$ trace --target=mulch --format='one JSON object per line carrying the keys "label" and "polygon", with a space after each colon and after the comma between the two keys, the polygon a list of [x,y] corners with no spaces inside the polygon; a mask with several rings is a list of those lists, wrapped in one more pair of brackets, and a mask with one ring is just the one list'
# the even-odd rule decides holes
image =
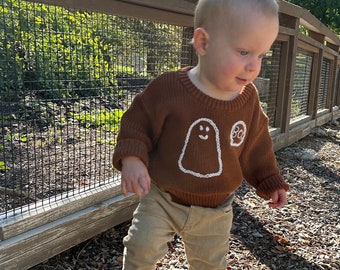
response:
{"label": "mulch", "polygon": [[[244,183],[238,191],[234,204],[234,222],[230,242],[230,250],[227,255],[228,269],[238,269],[285,270],[289,269],[300,270],[340,269],[340,234],[339,211],[340,165],[340,124],[335,121],[322,127],[315,128],[311,134],[290,146],[275,152],[283,175],[291,187],[289,194],[288,204],[280,209],[270,209],[266,202],[256,196],[254,190]],[[55,269],[121,269],[123,248],[122,239],[125,235],[130,223],[128,221],[117,226],[34,267],[30,270]],[[173,241],[168,243],[168,253],[157,264],[156,269],[189,269],[185,254],[183,244],[180,237],[176,236]]]}

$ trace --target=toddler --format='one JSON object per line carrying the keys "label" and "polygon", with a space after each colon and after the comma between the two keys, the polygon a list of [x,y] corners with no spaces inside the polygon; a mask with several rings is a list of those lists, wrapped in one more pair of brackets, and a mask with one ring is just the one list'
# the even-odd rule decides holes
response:
{"label": "toddler", "polygon": [[114,167],[121,171],[121,187],[124,195],[131,191],[140,197],[140,202],[134,213],[132,224],[127,235],[124,239],[124,252],[123,269],[130,270],[155,269],[155,264],[167,251],[167,242],[171,240],[176,233],[182,237],[190,269],[226,269],[227,264],[225,256],[228,251],[228,241],[233,218],[232,207],[233,195],[244,179],[255,189],[258,195],[265,199],[271,199],[270,206],[274,208],[282,207],[286,202],[286,192],[289,188],[280,174],[273,151],[271,138],[268,129],[268,119],[261,108],[256,88],[252,82],[260,72],[262,58],[270,49],[277,36],[279,27],[278,16],[278,3],[274,0],[199,0],[195,12],[193,44],[199,59],[196,67],[187,67],[160,75],[151,82],[142,93],[137,96],[123,117],[113,159]]}

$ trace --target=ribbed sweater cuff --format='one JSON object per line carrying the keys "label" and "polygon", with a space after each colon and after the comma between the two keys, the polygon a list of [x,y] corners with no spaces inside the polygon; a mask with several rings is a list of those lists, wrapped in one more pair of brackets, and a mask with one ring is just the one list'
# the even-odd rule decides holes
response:
{"label": "ribbed sweater cuff", "polygon": [[148,168],[149,164],[148,153],[146,145],[140,143],[140,141],[132,139],[127,139],[119,141],[115,148],[115,151],[113,155],[113,165],[116,169],[121,171],[122,167],[122,162],[121,162],[124,157],[131,156],[135,156],[141,159]]}
{"label": "ribbed sweater cuff", "polygon": [[256,188],[256,192],[258,195],[266,200],[269,200],[271,197],[272,193],[280,189],[285,189],[286,191],[289,190],[289,186],[283,179],[281,175],[274,175],[262,181],[258,187]]}

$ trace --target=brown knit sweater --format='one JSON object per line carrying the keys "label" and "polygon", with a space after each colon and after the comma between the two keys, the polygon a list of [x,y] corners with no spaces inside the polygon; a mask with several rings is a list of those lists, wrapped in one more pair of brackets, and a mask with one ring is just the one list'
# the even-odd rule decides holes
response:
{"label": "brown knit sweater", "polygon": [[144,91],[135,98],[131,106],[124,115],[121,122],[121,127],[113,157],[113,165],[121,171],[121,158],[128,156],[137,156],[145,163],[148,168],[151,179],[160,188],[170,193],[174,201],[186,205],[197,205],[207,207],[216,207],[238,188],[244,179],[254,188],[261,197],[268,199],[274,191],[282,188],[287,190],[288,186],[280,174],[272,148],[272,143],[268,129],[268,119],[260,107],[257,91],[253,84],[247,85],[242,93],[235,99],[231,101],[223,101],[207,96],[194,86],[187,74],[189,67],[173,72],[167,72],[153,80]]}

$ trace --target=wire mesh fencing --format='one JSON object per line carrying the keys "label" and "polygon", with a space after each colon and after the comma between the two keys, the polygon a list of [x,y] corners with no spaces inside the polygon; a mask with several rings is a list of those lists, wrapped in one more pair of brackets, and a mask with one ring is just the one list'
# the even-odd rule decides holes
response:
{"label": "wire mesh fencing", "polygon": [[323,58],[322,63],[321,74],[320,81],[320,85],[318,93],[317,109],[319,110],[326,109],[327,107],[327,97],[329,86],[330,78],[331,66],[331,62],[329,59],[325,58]]}
{"label": "wire mesh fencing", "polygon": [[255,84],[258,90],[262,108],[269,118],[269,125],[274,128],[275,124],[275,118],[277,111],[277,96],[278,92],[279,76],[281,60],[282,42],[278,41],[275,41],[270,50],[264,58],[262,64],[261,72],[258,77],[254,80],[254,84]]}
{"label": "wire mesh fencing", "polygon": [[41,201],[47,204],[108,183],[118,186],[118,177],[111,165],[111,159],[121,116],[130,104],[134,96],[144,88],[152,78],[165,70],[176,69],[184,65],[190,64],[192,29],[123,17],[69,9],[23,1],[1,0],[0,7],[0,144],[0,219],[34,209]]}
{"label": "wire mesh fencing", "polygon": [[335,90],[334,95],[332,107],[333,105],[333,107],[337,105],[337,104],[340,105],[340,67],[337,67],[336,71],[335,82]]}
{"label": "wire mesh fencing", "polygon": [[313,59],[313,54],[309,52],[305,51],[301,49],[298,49],[296,60],[294,76],[293,95],[292,94],[290,118],[295,119],[301,116],[307,115],[308,111],[308,102],[310,97],[311,79]]}

